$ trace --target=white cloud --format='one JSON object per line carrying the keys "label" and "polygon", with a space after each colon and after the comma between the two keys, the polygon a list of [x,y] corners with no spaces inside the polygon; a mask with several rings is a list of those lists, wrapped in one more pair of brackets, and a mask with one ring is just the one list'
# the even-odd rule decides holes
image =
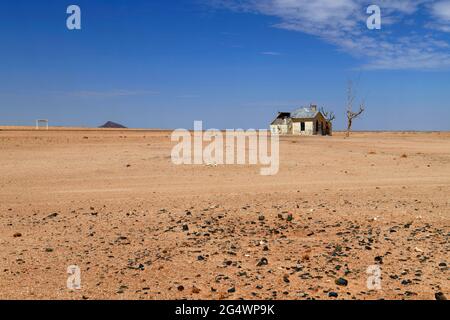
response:
{"label": "white cloud", "polygon": [[433,15],[437,18],[444,21],[449,22],[450,22],[450,0],[443,0],[445,1],[440,1],[436,2],[431,6]]}
{"label": "white cloud", "polygon": [[430,10],[435,20],[430,22],[425,25],[429,28],[437,30],[444,32],[450,33],[450,0],[443,0],[432,3],[430,6]]}
{"label": "white cloud", "polygon": [[275,56],[280,56],[281,54],[282,53],[271,51],[264,51],[266,52],[261,52],[262,55]]}
{"label": "white cloud", "polygon": [[[280,20],[274,27],[310,34],[334,45],[339,49],[366,61],[364,67],[370,69],[427,69],[450,68],[450,53],[447,43],[439,39],[436,35],[430,36],[427,28],[433,24],[435,28],[444,31],[450,28],[450,0],[373,0],[368,2],[381,6],[382,12],[382,31],[367,30],[366,25],[367,16],[366,11],[369,4],[366,0],[222,0],[211,0],[214,5],[237,11],[250,12],[275,17]],[[421,16],[426,18],[425,25],[419,25],[415,18],[418,14],[426,9],[426,14]],[[398,25],[403,26],[399,32]],[[435,24],[438,19],[440,24]]]}

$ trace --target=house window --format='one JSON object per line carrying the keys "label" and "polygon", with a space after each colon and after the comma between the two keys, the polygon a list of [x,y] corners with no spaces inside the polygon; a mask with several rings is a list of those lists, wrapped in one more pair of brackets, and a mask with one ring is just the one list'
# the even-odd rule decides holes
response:
{"label": "house window", "polygon": [[305,122],[301,122],[301,131],[305,131]]}

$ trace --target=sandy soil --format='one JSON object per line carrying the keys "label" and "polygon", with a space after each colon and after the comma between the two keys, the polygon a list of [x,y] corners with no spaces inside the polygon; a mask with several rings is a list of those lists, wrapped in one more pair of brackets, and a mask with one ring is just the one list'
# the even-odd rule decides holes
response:
{"label": "sandy soil", "polygon": [[[357,133],[347,140],[339,133],[332,137],[282,137],[280,174],[269,177],[259,176],[259,166],[174,166],[170,159],[171,143],[168,132],[97,130],[45,131],[2,129],[0,135],[0,298],[5,299],[291,299],[334,299],[329,292],[337,292],[337,299],[434,299],[437,292],[450,295],[449,253],[450,211],[450,133]],[[78,265],[81,269],[82,289],[76,292],[66,289],[68,265]],[[368,290],[366,268],[376,264],[382,269],[382,290]],[[338,278],[348,280],[347,285],[337,285]]]}

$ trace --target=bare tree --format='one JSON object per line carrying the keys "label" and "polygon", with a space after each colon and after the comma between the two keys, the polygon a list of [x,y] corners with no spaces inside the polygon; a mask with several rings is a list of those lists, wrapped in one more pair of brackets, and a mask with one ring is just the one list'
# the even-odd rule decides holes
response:
{"label": "bare tree", "polygon": [[365,102],[363,101],[361,102],[359,107],[359,111],[355,112],[353,111],[353,107],[355,99],[355,95],[353,89],[353,85],[352,81],[349,81],[348,85],[347,98],[347,117],[348,121],[347,130],[347,137],[349,137],[354,119],[358,118],[365,110]]}
{"label": "bare tree", "polygon": [[321,106],[320,111],[326,120],[331,123],[332,122],[334,121],[336,117],[334,113],[335,112],[329,111],[324,111],[326,110],[322,107]]}

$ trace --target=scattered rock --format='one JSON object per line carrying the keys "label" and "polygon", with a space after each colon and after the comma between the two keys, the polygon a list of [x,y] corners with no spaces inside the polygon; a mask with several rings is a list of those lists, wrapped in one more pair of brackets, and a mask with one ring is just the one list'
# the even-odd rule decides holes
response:
{"label": "scattered rock", "polygon": [[408,291],[407,291],[403,294],[408,297],[417,296],[418,294],[414,292]]}
{"label": "scattered rock", "polygon": [[268,260],[266,258],[262,258],[258,263],[257,266],[259,267],[263,266],[268,265]]}
{"label": "scattered rock", "polygon": [[334,292],[329,292],[328,295],[328,297],[337,298],[338,298],[338,293]]}
{"label": "scattered rock", "polygon": [[375,262],[380,263],[378,264],[383,264],[383,257],[382,256],[378,256],[374,258]]}
{"label": "scattered rock", "polygon": [[119,236],[115,241],[115,243],[116,243],[120,245],[129,245],[130,243],[130,242],[127,237],[123,236]]}
{"label": "scattered rock", "polygon": [[447,299],[447,297],[443,294],[445,293],[439,292],[435,294],[435,299],[441,301],[446,301]]}
{"label": "scattered rock", "polygon": [[128,290],[128,286],[124,285],[121,285],[118,290],[117,293],[120,294],[124,293],[127,288]]}
{"label": "scattered rock", "polygon": [[343,278],[340,278],[336,280],[335,283],[340,286],[346,286],[348,285],[348,281],[347,280]]}
{"label": "scattered rock", "polygon": [[49,219],[56,218],[58,215],[58,213],[53,213],[44,218],[44,220]]}

